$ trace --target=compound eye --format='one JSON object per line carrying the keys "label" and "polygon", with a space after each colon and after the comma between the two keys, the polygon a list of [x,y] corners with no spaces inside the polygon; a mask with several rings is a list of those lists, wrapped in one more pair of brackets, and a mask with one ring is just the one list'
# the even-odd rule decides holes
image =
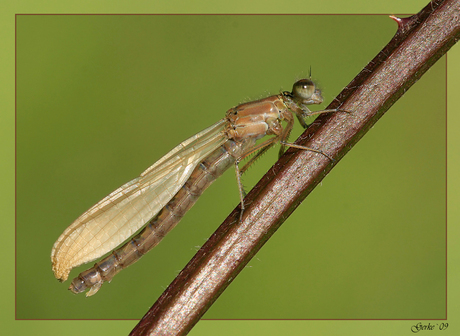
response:
{"label": "compound eye", "polygon": [[302,79],[294,83],[292,93],[294,97],[299,98],[302,100],[309,100],[315,92],[316,88],[314,82],[309,79]]}

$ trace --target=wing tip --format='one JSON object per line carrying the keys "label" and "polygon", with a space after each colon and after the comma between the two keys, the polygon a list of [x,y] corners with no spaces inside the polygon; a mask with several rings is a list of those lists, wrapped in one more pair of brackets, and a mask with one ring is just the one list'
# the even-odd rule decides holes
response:
{"label": "wing tip", "polygon": [[66,281],[70,272],[71,268],[63,266],[63,265],[57,262],[53,262],[52,267],[52,268],[55,278],[62,282]]}

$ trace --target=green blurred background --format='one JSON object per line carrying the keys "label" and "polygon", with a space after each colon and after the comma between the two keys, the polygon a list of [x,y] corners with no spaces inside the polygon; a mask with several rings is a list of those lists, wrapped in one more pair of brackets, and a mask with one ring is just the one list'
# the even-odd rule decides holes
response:
{"label": "green blurred background", "polygon": [[[238,104],[290,89],[296,79],[307,76],[310,66],[328,104],[392,37],[397,27],[385,16],[226,16],[17,16],[17,319],[139,319],[234,207],[238,204],[238,193],[233,171],[228,172],[209,188],[194,207],[160,245],[134,265],[123,271],[93,297],[75,296],[66,290],[70,282],[59,284],[53,277],[49,257],[53,243],[66,227],[83,212],[110,192],[139,174],[177,144],[223,117],[227,109]],[[261,250],[204,316],[208,319],[432,319],[445,317],[446,249],[445,59],[441,59],[421,80],[414,85],[334,169]],[[276,160],[277,150],[271,150],[243,178],[249,190]],[[87,268],[83,266],[71,273],[71,278]],[[297,124],[292,140],[302,131]]]}

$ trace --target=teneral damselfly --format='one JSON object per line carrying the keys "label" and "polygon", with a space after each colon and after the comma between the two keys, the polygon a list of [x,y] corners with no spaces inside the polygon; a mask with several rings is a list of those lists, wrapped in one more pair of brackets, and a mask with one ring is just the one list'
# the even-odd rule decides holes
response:
{"label": "teneral damselfly", "polygon": [[[74,279],[69,288],[73,293],[80,293],[88,289],[87,296],[94,295],[105,281],[110,281],[119,271],[135,262],[143,255],[159,243],[164,236],[173,228],[193,205],[204,190],[231,165],[235,166],[240,196],[241,208],[244,212],[243,190],[240,176],[256,158],[279,141],[283,149],[287,146],[310,150],[328,156],[320,150],[286,143],[293,126],[295,114],[302,126],[307,127],[305,117],[338,110],[326,110],[311,112],[306,105],[323,103],[323,99],[320,91],[310,79],[302,79],[295,83],[291,92],[285,92],[259,100],[239,105],[227,111],[225,118],[181,143],[145,171],[140,176],[120,187],[84,213],[66,229],[54,244],[51,255],[52,267],[56,278],[62,281],[66,280],[72,268],[94,260],[112,250],[111,254]],[[240,170],[239,163],[251,154],[255,154]],[[142,231],[119,248],[117,247],[134,234],[145,225]],[[264,142],[256,144],[257,140],[267,135],[273,136]]]}

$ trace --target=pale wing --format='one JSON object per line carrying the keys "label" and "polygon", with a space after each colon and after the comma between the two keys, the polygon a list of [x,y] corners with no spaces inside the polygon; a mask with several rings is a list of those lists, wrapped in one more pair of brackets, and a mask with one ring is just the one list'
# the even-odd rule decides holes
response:
{"label": "pale wing", "polygon": [[159,212],[179,190],[190,176],[196,166],[213,151],[223,144],[227,139],[223,132],[226,122],[224,118],[217,123],[188,139],[180,144],[146,170],[138,177],[125,184],[110,194],[84,213],[66,229],[54,244],[51,255],[52,267],[56,278],[65,281],[72,268],[96,259],[115,248],[137,231]]}

